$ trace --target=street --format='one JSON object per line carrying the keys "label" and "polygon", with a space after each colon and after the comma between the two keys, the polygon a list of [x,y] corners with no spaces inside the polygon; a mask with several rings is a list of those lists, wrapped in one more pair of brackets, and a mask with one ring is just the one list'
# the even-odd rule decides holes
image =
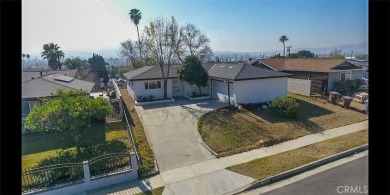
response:
{"label": "street", "polygon": [[368,156],[366,156],[347,163],[325,171],[306,178],[294,183],[281,188],[275,189],[264,194],[266,195],[294,194],[306,195],[319,194],[368,194]]}

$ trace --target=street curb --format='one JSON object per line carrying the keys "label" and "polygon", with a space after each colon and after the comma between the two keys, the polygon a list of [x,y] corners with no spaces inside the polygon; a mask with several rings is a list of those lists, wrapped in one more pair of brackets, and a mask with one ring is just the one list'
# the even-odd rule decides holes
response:
{"label": "street curb", "polygon": [[329,163],[352,155],[363,151],[368,150],[368,144],[362,146],[358,147],[339,153],[323,159],[307,164],[281,173],[261,180],[255,181],[238,189],[237,189],[224,194],[229,195],[231,195],[250,190],[270,184],[280,180],[288,178],[299,174],[312,169]]}
{"label": "street curb", "polygon": [[219,158],[219,155],[210,148],[208,146],[203,140],[198,130],[199,129],[196,129],[198,136],[202,145],[213,155],[217,158]]}

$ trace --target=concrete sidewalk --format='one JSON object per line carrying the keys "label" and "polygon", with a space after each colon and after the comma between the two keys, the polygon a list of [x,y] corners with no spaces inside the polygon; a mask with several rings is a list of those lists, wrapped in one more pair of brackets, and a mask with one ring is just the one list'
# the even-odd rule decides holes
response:
{"label": "concrete sidewalk", "polygon": [[[293,140],[274,145],[269,147],[265,147],[234,155],[217,159],[211,159],[164,172],[158,175],[145,180],[138,180],[124,184],[120,184],[113,186],[87,192],[87,194],[134,194],[152,188],[157,188],[162,186],[166,186],[164,190],[163,194],[179,194],[183,192],[187,194],[223,194],[251,183],[255,179],[226,170],[227,167],[247,162],[253,160],[273,155],[295,149],[336,137],[363,130],[368,128],[368,120],[357,123],[328,130],[314,134],[312,134]],[[198,189],[202,189],[201,193]]]}

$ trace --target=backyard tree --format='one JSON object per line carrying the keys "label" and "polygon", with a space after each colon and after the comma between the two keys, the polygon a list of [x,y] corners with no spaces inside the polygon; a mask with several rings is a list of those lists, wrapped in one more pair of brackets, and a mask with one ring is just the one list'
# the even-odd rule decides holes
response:
{"label": "backyard tree", "polygon": [[89,65],[87,61],[85,60],[83,60],[78,57],[74,58],[69,58],[65,59],[64,64],[64,65],[70,69],[76,69],[82,67],[88,67]]}
{"label": "backyard tree", "polygon": [[316,55],[315,54],[309,51],[305,50],[300,50],[302,51],[298,51],[297,54],[300,58],[312,58]]}
{"label": "backyard tree", "polygon": [[341,54],[342,50],[343,49],[338,49],[336,48],[329,53],[329,57],[336,58],[343,58],[345,57]]}
{"label": "backyard tree", "polygon": [[105,119],[103,118],[114,111],[109,102],[100,98],[93,99],[86,97],[87,93],[81,89],[65,91],[62,88],[53,93],[51,99],[42,99],[44,103],[40,106],[34,106],[32,110],[25,119],[25,127],[28,132],[40,132],[42,133],[52,131],[71,131],[74,138],[74,142],[77,147],[77,152],[80,153],[81,136],[84,129],[86,129],[93,121]]}
{"label": "backyard tree", "polygon": [[55,70],[59,69],[60,71],[61,69],[62,64],[60,63],[60,59],[64,57],[64,53],[57,44],[51,43],[47,44],[44,44],[43,46],[43,50],[44,50],[41,54],[41,55],[43,58],[48,60],[48,64],[51,69]]}
{"label": "backyard tree", "polygon": [[201,87],[205,87],[209,85],[207,85],[208,78],[208,74],[201,64],[202,63],[200,59],[196,56],[195,55],[192,55],[188,56],[184,59],[183,64],[177,71],[178,76],[181,81],[183,81],[187,82],[191,85],[195,85],[198,87],[200,96],[202,95],[201,91]]}
{"label": "backyard tree", "polygon": [[279,39],[279,42],[283,43],[283,57],[285,57],[285,42],[289,40],[286,35],[282,35]]}
{"label": "backyard tree", "polygon": [[107,70],[105,64],[106,66],[106,63],[103,57],[98,54],[94,54],[93,52],[93,57],[88,59],[88,63],[89,63],[92,69],[96,70],[99,78],[104,78],[104,83],[107,83],[109,79]]}

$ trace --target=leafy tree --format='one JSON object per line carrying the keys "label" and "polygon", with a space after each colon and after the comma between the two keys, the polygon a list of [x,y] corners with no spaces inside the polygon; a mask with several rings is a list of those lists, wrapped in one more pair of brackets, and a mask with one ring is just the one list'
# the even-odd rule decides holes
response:
{"label": "leafy tree", "polygon": [[98,54],[93,53],[93,57],[88,59],[88,63],[89,63],[91,68],[97,71],[97,72],[99,78],[104,78],[104,82],[105,84],[107,83],[109,79],[107,70],[105,64],[106,66],[106,63],[103,57]]}
{"label": "leafy tree", "polygon": [[69,58],[65,59],[64,64],[64,65],[70,69],[74,69],[88,67],[89,65],[87,61],[88,60],[83,60],[78,57],[74,58]]}
{"label": "leafy tree", "polygon": [[315,54],[309,51],[305,50],[300,50],[302,51],[298,51],[297,54],[300,58],[313,58]]}
{"label": "leafy tree", "polygon": [[296,53],[291,53],[290,56],[290,58],[300,58],[300,56]]}
{"label": "leafy tree", "polygon": [[282,35],[279,39],[279,42],[283,43],[283,57],[285,57],[285,42],[289,40],[286,35]]}
{"label": "leafy tree", "polygon": [[52,93],[53,98],[47,99],[43,99],[44,104],[40,106],[34,106],[32,110],[25,119],[25,127],[27,131],[34,132],[40,132],[42,133],[50,131],[62,131],[67,130],[72,131],[72,135],[74,136],[74,140],[78,153],[80,152],[81,134],[84,129],[90,125],[92,121],[100,120],[104,119],[104,117],[113,112],[113,109],[109,102],[100,98],[92,99],[86,97],[86,92],[80,89],[65,91],[63,89],[59,89],[54,93]]}
{"label": "leafy tree", "polygon": [[43,50],[44,50],[41,54],[41,55],[43,58],[48,60],[48,64],[51,69],[53,70],[57,70],[57,69],[61,70],[62,63],[61,65],[60,60],[60,59],[64,57],[64,53],[62,50],[58,50],[61,48],[57,45],[59,44],[50,43],[48,44],[44,44],[43,46]]}
{"label": "leafy tree", "polygon": [[343,58],[345,57],[341,54],[342,50],[343,49],[339,49],[339,50],[336,48],[329,53],[329,57],[336,58]]}
{"label": "leafy tree", "polygon": [[[129,13],[131,21],[136,25],[138,37],[139,45],[141,45],[141,43],[140,39],[138,26],[139,22],[141,19],[142,18],[140,10],[136,9],[131,9]],[[140,55],[141,57],[141,46],[139,49]]]}
{"label": "leafy tree", "polygon": [[181,81],[183,81],[187,82],[191,85],[195,85],[198,87],[199,91],[199,95],[202,95],[201,91],[201,87],[205,87],[208,86],[207,83],[208,79],[208,75],[207,71],[203,68],[201,60],[196,56],[192,55],[191,55],[189,56],[188,56],[184,59],[183,64],[177,71],[178,76]]}
{"label": "leafy tree", "polygon": [[368,59],[368,54],[361,54],[356,57],[358,59]]}

